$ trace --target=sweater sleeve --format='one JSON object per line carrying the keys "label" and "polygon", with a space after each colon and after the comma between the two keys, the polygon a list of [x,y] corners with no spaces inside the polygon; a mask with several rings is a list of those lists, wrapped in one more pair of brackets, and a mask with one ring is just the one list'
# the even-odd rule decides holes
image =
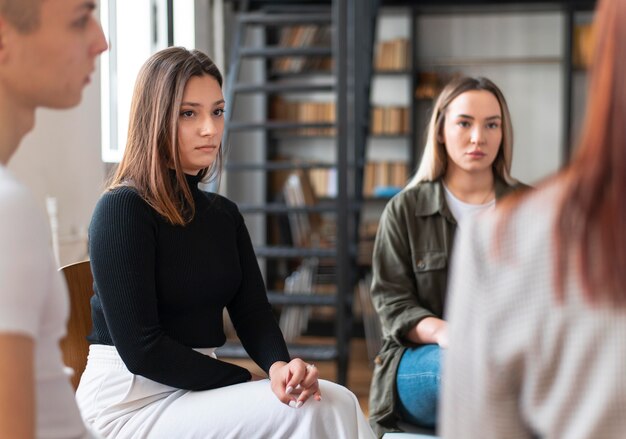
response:
{"label": "sweater sleeve", "polygon": [[241,215],[237,210],[236,214],[239,224],[237,230],[237,245],[243,277],[240,287],[234,298],[228,306],[228,310],[238,335],[244,347],[250,356],[266,373],[275,361],[290,361],[289,354],[282,334],[274,316],[266,294],[264,283],[253,248],[247,228]]}
{"label": "sweater sleeve", "polygon": [[250,380],[251,376],[246,369],[206,356],[176,341],[166,334],[160,324],[157,303],[155,271],[155,256],[157,251],[168,251],[156,247],[157,222],[154,210],[146,204],[134,190],[123,188],[104,195],[96,207],[90,227],[90,238],[89,249],[97,297],[100,301],[111,338],[127,368],[133,373],[176,388],[195,390],[217,388]]}

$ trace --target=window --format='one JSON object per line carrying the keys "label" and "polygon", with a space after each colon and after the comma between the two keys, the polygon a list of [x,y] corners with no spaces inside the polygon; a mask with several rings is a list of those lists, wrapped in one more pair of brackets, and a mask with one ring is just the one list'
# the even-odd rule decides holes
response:
{"label": "window", "polygon": [[[111,48],[101,57],[101,100],[102,158],[104,162],[119,162],[122,156],[126,139],[131,98],[136,77],[141,66],[150,55],[166,47],[171,43],[189,48],[195,47],[194,0],[102,0],[100,7],[102,26]],[[167,30],[170,25],[173,31]]]}

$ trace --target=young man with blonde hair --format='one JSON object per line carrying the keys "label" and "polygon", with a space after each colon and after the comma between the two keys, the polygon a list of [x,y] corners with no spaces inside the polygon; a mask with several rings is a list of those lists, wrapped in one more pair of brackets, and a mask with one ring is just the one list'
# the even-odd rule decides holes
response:
{"label": "young man with blonde hair", "polygon": [[[63,371],[59,341],[64,336],[69,307],[66,288],[56,268],[49,245],[50,237],[46,222],[29,191],[6,170],[6,165],[19,146],[21,140],[34,126],[36,108],[42,107],[63,109],[75,106],[80,102],[83,90],[95,68],[95,58],[108,47],[103,34],[93,14],[96,5],[94,0],[0,0],[0,328],[0,437],[13,439],[38,437],[53,438],[84,438],[89,436],[80,417],[68,378]],[[41,145],[49,148],[55,145]]]}

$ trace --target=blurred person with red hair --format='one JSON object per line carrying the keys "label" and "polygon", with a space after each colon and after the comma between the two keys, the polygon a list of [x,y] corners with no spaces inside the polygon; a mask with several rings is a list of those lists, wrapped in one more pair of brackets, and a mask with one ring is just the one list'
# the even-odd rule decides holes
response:
{"label": "blurred person with red hair", "polygon": [[490,215],[479,216],[460,232],[454,255],[448,308],[450,346],[444,360],[441,433],[443,438],[623,438],[626,432],[626,178],[626,4],[624,0],[600,0],[594,25],[596,41],[585,124],[575,157],[564,170],[541,184],[538,190],[512,197]]}

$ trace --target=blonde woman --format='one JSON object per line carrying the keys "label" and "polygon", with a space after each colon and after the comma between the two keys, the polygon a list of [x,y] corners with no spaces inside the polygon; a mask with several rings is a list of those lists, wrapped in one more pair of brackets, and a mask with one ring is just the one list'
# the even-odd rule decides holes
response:
{"label": "blonde woman", "polygon": [[449,260],[455,233],[467,218],[479,212],[493,209],[498,200],[520,185],[510,176],[513,137],[511,120],[506,102],[499,88],[488,79],[465,77],[453,81],[445,87],[436,101],[428,130],[427,141],[418,171],[404,190],[388,203],[381,218],[374,248],[372,298],[383,327],[384,343],[376,361],[370,396],[370,422],[380,436],[385,432],[398,430],[397,420],[431,428],[436,426],[439,394],[441,349],[448,347],[447,324],[443,317]]}
{"label": "blonde woman", "polygon": [[[113,438],[290,438],[294,437],[363,439],[374,437],[354,395],[344,387],[319,379],[316,367],[297,358],[291,359],[268,300],[246,225],[235,204],[224,197],[198,189],[198,183],[220,173],[225,105],[221,74],[210,58],[201,52],[173,47],[154,54],[141,68],[132,100],[127,147],[114,179],[96,207],[89,232],[95,295],[92,300],[93,329],[88,363],[76,394],[83,417],[103,436]],[[238,335],[251,358],[268,374],[270,380],[254,375],[246,369],[216,358],[215,349],[225,343],[222,316],[227,307]]]}

